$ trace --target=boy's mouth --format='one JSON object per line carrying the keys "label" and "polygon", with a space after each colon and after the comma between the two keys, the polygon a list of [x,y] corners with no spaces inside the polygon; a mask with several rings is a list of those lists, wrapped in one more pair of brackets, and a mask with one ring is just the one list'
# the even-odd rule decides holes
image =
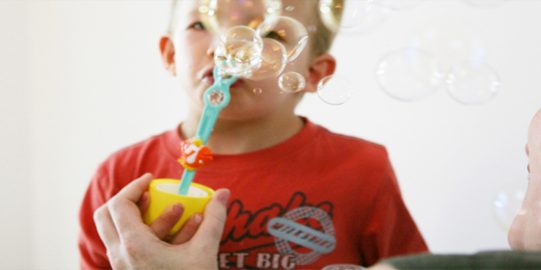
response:
{"label": "boy's mouth", "polygon": [[[213,85],[215,81],[215,79],[213,75],[213,68],[210,68],[212,69],[208,69],[204,74],[203,73],[202,80],[210,85]],[[241,79],[238,79],[236,82],[231,85],[231,89],[237,88],[243,84],[245,82]]]}

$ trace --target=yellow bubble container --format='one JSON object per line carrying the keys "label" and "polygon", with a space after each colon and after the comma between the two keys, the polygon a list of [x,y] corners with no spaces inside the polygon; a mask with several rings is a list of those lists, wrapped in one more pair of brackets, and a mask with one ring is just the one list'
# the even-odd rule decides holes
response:
{"label": "yellow bubble container", "polygon": [[206,206],[215,192],[213,189],[196,183],[191,184],[188,195],[179,195],[177,192],[179,186],[180,180],[176,179],[155,179],[150,183],[149,190],[149,206],[143,218],[146,224],[150,224],[156,220],[166,209],[175,204],[179,203],[183,205],[184,211],[180,219],[171,230],[169,234],[172,235],[178,232],[189,218],[197,213],[203,213]]}

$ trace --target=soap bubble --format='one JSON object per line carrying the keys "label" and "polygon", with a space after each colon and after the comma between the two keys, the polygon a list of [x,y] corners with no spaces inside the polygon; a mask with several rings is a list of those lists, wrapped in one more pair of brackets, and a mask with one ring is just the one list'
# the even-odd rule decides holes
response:
{"label": "soap bubble", "polygon": [[499,6],[503,4],[509,0],[465,0],[463,1],[470,5],[476,7],[494,7]]}
{"label": "soap bubble", "polygon": [[376,4],[377,0],[320,0],[319,7],[320,15],[325,26],[332,31],[336,31],[340,30],[346,32],[353,32],[355,33],[366,32],[372,29],[386,21],[390,15],[390,11],[389,9]]}
{"label": "soap bubble", "polygon": [[263,89],[258,87],[253,89],[252,88],[252,92],[256,95],[261,95],[263,93]]}
{"label": "soap bubble", "polygon": [[260,36],[274,39],[283,44],[286,50],[288,62],[294,61],[301,53],[306,46],[308,41],[308,32],[302,23],[290,17],[282,16],[273,19],[267,19],[257,28],[257,32]]}
{"label": "soap bubble", "polygon": [[248,74],[261,65],[261,54],[263,43],[261,39],[252,28],[244,26],[236,26],[227,31],[223,38],[223,43],[217,47],[214,58],[216,65],[225,72],[232,75],[239,76]]}
{"label": "soap bubble", "polygon": [[476,105],[485,103],[491,100],[499,93],[501,82],[497,72],[489,65],[483,62],[476,62],[468,61],[461,64],[462,65],[453,66],[447,78],[447,89],[450,95],[458,102],[468,105]]}
{"label": "soap bubble", "polygon": [[272,77],[277,77],[284,69],[287,63],[287,53],[285,47],[279,42],[273,39],[268,38],[264,38],[262,51],[260,54],[260,66],[249,74],[244,77],[254,80],[260,80]]}
{"label": "soap bubble", "polygon": [[526,193],[522,190],[514,190],[512,191],[502,191],[497,194],[492,204],[493,209],[497,222],[502,226],[505,231],[508,231],[514,219],[517,214],[525,214],[524,210],[520,209]]}
{"label": "soap bubble", "polygon": [[284,92],[289,93],[293,93],[298,92],[304,89],[306,85],[306,82],[304,76],[296,72],[287,72],[283,74],[282,74],[279,79],[278,81],[280,89]]}
{"label": "soap bubble", "polygon": [[209,93],[208,94],[208,102],[209,100],[212,105],[217,105],[221,104],[224,100],[225,98],[224,94],[220,91],[213,91]]}
{"label": "soap bubble", "polygon": [[375,0],[375,4],[389,9],[398,11],[399,10],[404,10],[414,8],[418,6],[425,1],[423,0]]}
{"label": "soap bubble", "polygon": [[433,26],[429,26],[411,37],[408,42],[408,47],[430,52],[433,56],[437,58],[440,63],[445,70],[449,69],[451,66],[459,64],[465,61],[487,61],[488,52],[484,43],[471,29],[458,27],[455,23],[449,22]]}
{"label": "soap bubble", "polygon": [[341,77],[336,75],[332,75],[324,78],[318,83],[317,90],[318,97],[324,102],[330,105],[341,105],[347,102],[351,97],[353,93],[351,90],[349,82]]}
{"label": "soap bubble", "polygon": [[443,79],[443,73],[436,58],[424,51],[412,48],[405,48],[391,53],[382,58],[378,66],[377,73],[378,81],[383,90],[392,97],[404,101],[415,101],[428,96],[434,93],[442,87]]}
{"label": "soap bubble", "polygon": [[296,8],[294,5],[289,5],[285,7],[284,10],[284,11],[289,12],[294,12]]}
{"label": "soap bubble", "polygon": [[222,33],[235,26],[244,25],[254,29],[266,19],[271,19],[274,17],[280,16],[282,8],[282,4],[281,0],[200,0],[199,12],[204,24],[212,31],[218,33]]}

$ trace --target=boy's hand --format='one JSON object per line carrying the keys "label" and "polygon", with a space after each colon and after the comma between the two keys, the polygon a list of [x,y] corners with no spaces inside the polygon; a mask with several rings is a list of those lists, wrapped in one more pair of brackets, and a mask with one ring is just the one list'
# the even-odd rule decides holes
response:
{"label": "boy's hand", "polygon": [[534,117],[531,122],[529,130],[528,143],[526,147],[526,152],[529,158],[529,166],[528,164],[529,177],[528,186],[522,206],[515,218],[508,234],[508,240],[511,247],[518,250],[527,250],[536,251],[541,250],[541,109]]}
{"label": "boy's hand", "polygon": [[[171,244],[161,240],[159,236],[165,237],[170,228],[165,229],[167,223],[171,222],[175,216],[179,216],[180,209],[173,207],[149,227],[143,223],[139,207],[137,203],[152,179],[149,173],[130,183],[104,205],[96,210],[94,217],[98,232],[107,249],[107,253],[112,267],[118,269],[217,269],[217,256],[221,237],[226,217],[226,203],[229,196],[229,190],[218,190],[207,206],[204,215],[203,220],[193,236],[189,232],[180,237],[187,228],[183,228],[172,240]],[[139,205],[145,206],[144,202]]]}

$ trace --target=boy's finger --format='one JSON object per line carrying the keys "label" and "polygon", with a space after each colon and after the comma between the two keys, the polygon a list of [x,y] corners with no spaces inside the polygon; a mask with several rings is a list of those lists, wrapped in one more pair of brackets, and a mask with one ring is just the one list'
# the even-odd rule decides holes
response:
{"label": "boy's finger", "polygon": [[193,237],[192,241],[203,247],[213,249],[208,251],[211,253],[218,252],[219,244],[224,228],[226,217],[226,206],[230,193],[228,189],[221,189],[216,192],[211,200],[206,207],[204,214],[203,220],[198,230]]}
{"label": "boy's finger", "polygon": [[154,233],[157,237],[163,240],[178,221],[182,215],[184,211],[183,206],[179,204],[175,204],[168,208],[152,223],[150,227]]}
{"label": "boy's finger", "polygon": [[172,241],[170,242],[173,244],[182,244],[190,240],[196,232],[200,225],[203,218],[201,214],[197,214],[193,215],[185,224],[181,230],[174,236]]}
{"label": "boy's finger", "polygon": [[104,205],[96,210],[93,215],[94,222],[95,222],[98,234],[102,241],[105,245],[108,250],[117,243],[119,242],[118,234],[110,215],[108,208]]}

